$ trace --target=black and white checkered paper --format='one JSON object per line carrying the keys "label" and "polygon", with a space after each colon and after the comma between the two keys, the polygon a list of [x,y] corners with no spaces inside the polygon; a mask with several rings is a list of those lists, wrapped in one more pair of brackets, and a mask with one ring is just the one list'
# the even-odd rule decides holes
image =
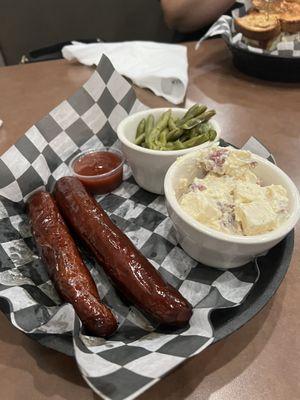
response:
{"label": "black and white checkered paper", "polygon": [[[84,378],[93,390],[104,398],[116,400],[135,398],[188,358],[200,352],[214,341],[214,330],[209,317],[212,309],[236,307],[243,301],[258,278],[259,274],[256,261],[246,267],[226,271],[218,270],[201,265],[186,255],[177,244],[176,236],[167,213],[163,197],[149,193],[139,188],[130,175],[115,192],[97,198],[112,219],[126,234],[159,271],[167,281],[179,290],[193,305],[193,315],[189,325],[183,330],[165,332],[158,330],[138,311],[119,297],[102,270],[85,249],[81,248],[84,259],[94,278],[102,298],[115,311],[119,321],[119,328],[116,334],[108,340],[85,335],[80,322],[71,305],[62,303],[49,278],[45,267],[38,256],[26,214],[25,201],[31,192],[44,187],[50,191],[58,178],[69,174],[68,162],[79,150],[100,148],[104,146],[120,147],[115,131],[118,124],[127,115],[145,107],[137,100],[130,84],[116,72],[108,59],[103,56],[98,67],[86,84],[69,99],[64,101],[26,132],[24,136],[0,158],[0,307],[14,326],[42,344],[59,351],[74,356]],[[248,147],[266,157],[271,155],[253,138],[248,142]]]}
{"label": "black and white checkered paper", "polygon": [[285,57],[285,58],[300,57],[300,34],[299,38],[293,41],[289,41],[283,40],[279,41],[271,51],[248,45],[242,41],[242,34],[236,32],[234,25],[234,20],[235,18],[244,16],[251,7],[252,7],[251,0],[241,0],[237,3],[241,3],[241,7],[232,11],[232,17],[224,15],[219,18],[211,27],[203,37],[197,42],[196,49],[200,46],[203,41],[209,38],[221,35],[226,42],[226,43],[238,48],[245,49],[251,52],[276,56]]}

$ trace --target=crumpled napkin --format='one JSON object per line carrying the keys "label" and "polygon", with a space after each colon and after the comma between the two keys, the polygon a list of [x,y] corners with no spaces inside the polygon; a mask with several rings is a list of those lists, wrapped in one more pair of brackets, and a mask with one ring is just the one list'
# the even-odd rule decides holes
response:
{"label": "crumpled napkin", "polygon": [[68,60],[76,60],[83,64],[90,66],[98,64],[102,54],[106,54],[118,72],[131,80],[138,86],[151,89],[156,95],[164,97],[169,101],[175,104],[180,104],[183,100],[186,92],[188,81],[188,73],[187,48],[182,45],[159,43],[144,41],[130,41],[126,42],[106,43],[96,43],[86,44],[78,42],[74,42],[70,45],[63,47],[62,52],[64,58]]}

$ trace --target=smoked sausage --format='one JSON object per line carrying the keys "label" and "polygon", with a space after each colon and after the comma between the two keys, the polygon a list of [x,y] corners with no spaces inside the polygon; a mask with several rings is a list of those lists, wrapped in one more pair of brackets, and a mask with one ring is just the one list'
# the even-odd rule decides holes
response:
{"label": "smoked sausage", "polygon": [[192,314],[191,306],[176,289],[166,283],[154,267],[135,247],[127,237],[110,219],[102,208],[86,190],[82,183],[75,177],[63,177],[56,183],[54,194],[57,204],[65,220],[85,244],[97,260],[116,287],[123,295],[142,311],[150,316],[160,325],[170,327],[181,327],[187,324]]}
{"label": "smoked sausage", "polygon": [[72,304],[77,314],[90,333],[97,336],[106,337],[111,335],[117,329],[117,321],[110,309],[104,304],[101,301],[95,284],[88,269],[84,263],[80,254],[61,216],[53,198],[49,193],[40,191],[34,194],[29,198],[27,206],[32,228],[32,232],[43,261],[47,268],[49,275],[61,297],[66,301]]}

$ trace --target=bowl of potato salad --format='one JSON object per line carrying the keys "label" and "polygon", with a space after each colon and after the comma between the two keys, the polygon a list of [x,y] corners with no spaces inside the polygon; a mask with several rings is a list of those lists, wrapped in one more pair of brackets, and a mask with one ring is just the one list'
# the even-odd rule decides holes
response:
{"label": "bowl of potato salad", "polygon": [[300,215],[300,206],[299,193],[296,187],[289,177],[279,168],[270,162],[248,151],[234,149],[230,147],[211,146],[212,147],[191,153],[179,158],[168,170],[165,180],[165,192],[169,214],[177,231],[180,244],[189,255],[198,261],[210,266],[220,268],[231,268],[243,265],[250,261],[255,257],[263,254],[282,240],[295,227]]}

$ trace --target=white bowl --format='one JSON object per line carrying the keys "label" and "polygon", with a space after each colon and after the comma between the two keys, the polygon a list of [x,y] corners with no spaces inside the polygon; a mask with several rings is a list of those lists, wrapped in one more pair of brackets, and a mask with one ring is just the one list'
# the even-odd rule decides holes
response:
{"label": "white bowl", "polygon": [[[143,118],[147,118],[149,114],[152,114],[156,121],[161,114],[170,108],[157,108],[150,109],[136,113],[125,118],[119,125],[117,129],[118,137],[122,144],[122,150],[132,170],[133,175],[138,185],[147,191],[159,194],[164,194],[164,178],[167,171],[170,166],[178,157],[195,150],[208,147],[218,142],[220,133],[220,126],[213,120],[209,121],[218,134],[213,142],[207,142],[195,147],[182,150],[168,151],[150,150],[134,144],[137,126]],[[177,108],[172,108],[172,113],[177,117],[181,117],[186,113],[187,109]]]}
{"label": "white bowl", "polygon": [[300,200],[299,193],[295,185],[287,175],[279,168],[267,160],[253,154],[253,159],[258,163],[254,173],[261,179],[264,185],[279,184],[283,186],[287,191],[289,199],[289,215],[287,219],[281,226],[274,230],[264,234],[253,236],[240,236],[232,235],[217,231],[204,225],[197,221],[185,212],[179,204],[178,200],[183,195],[183,189],[179,187],[181,178],[186,178],[190,184],[195,176],[199,175],[199,169],[196,165],[196,160],[199,152],[192,152],[177,160],[169,169],[166,175],[164,184],[167,207],[170,217],[177,231],[179,242],[186,253],[196,260],[209,266],[223,269],[234,268],[246,264],[252,260],[257,256],[262,255],[282,240],[295,226],[300,216]]}

